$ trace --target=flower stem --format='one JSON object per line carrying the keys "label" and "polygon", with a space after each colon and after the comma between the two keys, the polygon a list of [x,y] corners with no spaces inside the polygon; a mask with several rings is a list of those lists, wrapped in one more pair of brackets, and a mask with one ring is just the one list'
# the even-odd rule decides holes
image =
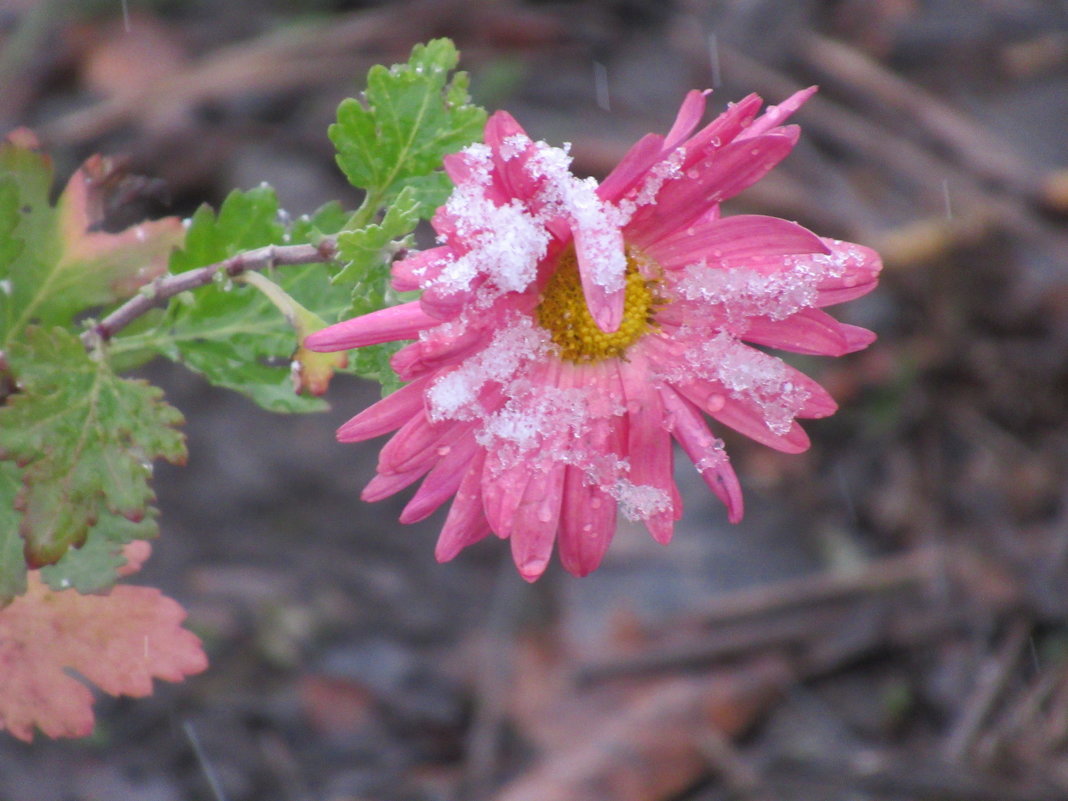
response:
{"label": "flower stem", "polygon": [[229,277],[235,277],[247,272],[261,270],[276,266],[309,264],[334,260],[337,252],[336,237],[326,236],[315,245],[309,244],[280,246],[271,245],[239,253],[225,260],[177,274],[168,274],[143,287],[141,291],[83,333],[80,340],[90,349],[108,341],[137,318],[181,292],[198,288],[212,283],[218,273],[223,273]]}

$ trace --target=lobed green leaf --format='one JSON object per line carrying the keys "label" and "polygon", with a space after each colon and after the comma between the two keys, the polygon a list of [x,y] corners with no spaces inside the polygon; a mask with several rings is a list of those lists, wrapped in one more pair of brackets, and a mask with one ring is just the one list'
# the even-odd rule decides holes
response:
{"label": "lobed green leaf", "polygon": [[[116,162],[98,157],[90,158],[71,178],[53,207],[48,200],[53,178],[51,162],[29,146],[29,141],[0,143],[0,279],[3,298],[0,302],[0,350],[17,339],[28,325],[70,325],[84,312],[128,297],[165,270],[170,250],[180,242],[184,232],[179,219],[172,217],[138,224],[116,234],[97,230],[104,188],[119,174]],[[24,132],[15,138],[30,140]]]}
{"label": "lobed green leaf", "polygon": [[458,54],[453,43],[445,38],[414,46],[409,62],[391,67],[375,66],[369,71],[364,104],[352,97],[339,105],[337,122],[329,128],[329,135],[337,150],[337,162],[352,184],[368,192],[372,212],[383,202],[395,196],[406,187],[410,187],[420,205],[420,216],[428,216],[447,196],[450,186],[441,169],[443,157],[464,147],[479,136],[486,119],[485,111],[469,102],[467,74],[458,73],[450,77],[458,62]]}
{"label": "lobed green leaf", "polygon": [[[161,391],[147,383],[117,377],[104,362],[89,356],[79,339],[65,330],[31,327],[9,353],[12,371],[19,381],[19,391],[11,395],[0,409],[0,457],[22,467],[22,483],[15,500],[26,561],[34,568],[59,561],[70,547],[82,546],[93,528],[110,516],[120,516],[132,521],[152,520],[154,496],[148,484],[154,459],[162,458],[177,464],[185,459],[184,437],[176,428],[183,420],[182,415],[163,401]],[[154,533],[156,526],[152,522],[141,534]]]}

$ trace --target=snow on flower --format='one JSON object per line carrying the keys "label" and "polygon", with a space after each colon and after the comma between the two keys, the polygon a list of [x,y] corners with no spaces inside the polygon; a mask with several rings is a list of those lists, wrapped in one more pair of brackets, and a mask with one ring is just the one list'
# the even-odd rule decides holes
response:
{"label": "snow on flower", "polygon": [[672,471],[672,439],[678,442],[735,523],[743,514],[742,492],[721,441],[709,430],[707,417],[780,451],[797,453],[809,446],[797,420],[831,415],[836,404],[816,382],[757,346],[836,357],[868,346],[874,334],[837,321],[822,310],[873,290],[882,263],[875,252],[860,245],[822,238],[793,222],[755,214],[721,217],[719,204],[757,181],[791,151],[799,129],[780,124],[813,93],[807,89],[759,115],[762,100],[751,94],[697,132],[707,93],[689,92],[668,135],[649,134],[636,143],[602,184],[572,175],[568,151],[531,140],[511,116],[499,111],[486,123],[485,140],[445,159],[455,191],[433,220],[440,245],[395,263],[392,282],[397,290],[421,290],[420,299],[334,325],[308,337],[305,344],[314,350],[333,351],[397,340],[414,340],[395,355],[392,365],[407,385],[342,425],[337,438],[350,443],[397,431],[381,451],[377,474],[362,495],[373,502],[423,480],[400,518],[414,523],[453,498],[435,553],[442,562],[490,533],[509,540],[519,573],[529,581],[543,574],[555,545],[566,570],[582,576],[597,568],[612,538],[618,513],[643,522],[657,542],[667,543],[682,510]]}

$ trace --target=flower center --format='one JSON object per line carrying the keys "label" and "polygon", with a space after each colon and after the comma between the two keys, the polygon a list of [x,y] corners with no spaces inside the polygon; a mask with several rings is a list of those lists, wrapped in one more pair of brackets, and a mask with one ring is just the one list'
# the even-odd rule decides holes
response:
{"label": "flower center", "polygon": [[635,258],[628,253],[625,277],[626,282],[624,312],[620,328],[610,333],[601,330],[590,313],[583,294],[576,256],[573,248],[569,248],[560,258],[557,268],[545,288],[536,311],[539,324],[549,332],[554,343],[559,347],[561,357],[575,363],[589,363],[622,356],[629,346],[651,329],[653,312],[661,301],[653,290],[655,281],[646,280],[637,268]]}

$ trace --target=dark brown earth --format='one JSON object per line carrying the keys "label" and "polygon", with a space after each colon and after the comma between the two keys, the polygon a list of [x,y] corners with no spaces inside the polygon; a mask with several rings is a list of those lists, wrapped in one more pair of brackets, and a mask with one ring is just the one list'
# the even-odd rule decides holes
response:
{"label": "dark brown earth", "polygon": [[715,86],[714,109],[755,90],[773,102],[812,82],[822,90],[796,117],[805,135],[780,170],[733,202],[731,211],[772,213],[882,250],[887,266],[880,290],[838,313],[881,337],[866,353],[803,364],[843,403],[837,417],[809,425],[813,449],[786,457],[730,436],[728,443],[746,491],[747,518],[732,527],[683,458],[677,468],[688,511],[668,549],[625,527],[598,573],[578,581],[555,567],[534,587],[516,577],[501,542],[483,543],[442,567],[431,556],[440,516],[407,528],[394,522],[404,499],[366,506],[356,496],[374,469],[374,445],[336,445],[332,429],[376,396],[377,388],[335,381],[329,415],[276,417],[167,364],[148,370],[188,418],[189,466],[156,471],[164,533],[142,578],[183,602],[213,661],[209,672],[139,701],[100,699],[96,734],[82,742],[0,740],[0,799],[186,801],[519,799],[625,801],[1032,800],[1068,798],[1068,135],[1068,3],[1051,0],[801,0],[521,2],[283,2],[167,0],[130,4],[128,21],[120,1],[7,0],[0,9],[0,127],[33,126],[66,173],[93,151],[128,155],[133,170],[155,179],[136,214],[183,214],[236,188],[270,182],[294,215],[334,198],[357,201],[334,168],[325,126],[371,64],[404,60],[413,42],[445,34],[457,40],[480,103],[509,109],[537,139],[572,142],[578,170],[601,176],[637,136],[666,129],[685,90]]}

